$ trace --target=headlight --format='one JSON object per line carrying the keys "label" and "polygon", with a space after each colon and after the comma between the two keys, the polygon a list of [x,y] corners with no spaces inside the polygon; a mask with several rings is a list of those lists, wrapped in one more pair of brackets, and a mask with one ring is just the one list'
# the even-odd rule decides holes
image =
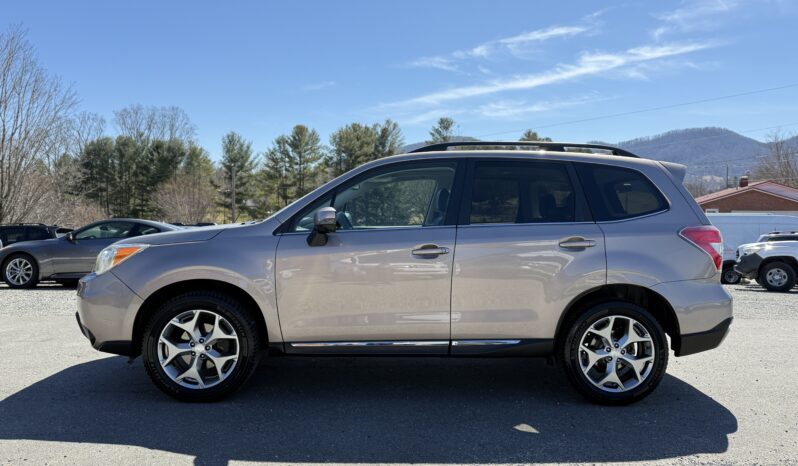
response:
{"label": "headlight", "polygon": [[764,247],[766,246],[758,245],[756,246],[750,246],[742,248],[742,254],[744,255],[748,255],[756,253],[766,248]]}
{"label": "headlight", "polygon": [[97,257],[94,272],[98,275],[104,273],[120,263],[150,246],[146,244],[122,244],[120,245],[112,245],[102,250]]}

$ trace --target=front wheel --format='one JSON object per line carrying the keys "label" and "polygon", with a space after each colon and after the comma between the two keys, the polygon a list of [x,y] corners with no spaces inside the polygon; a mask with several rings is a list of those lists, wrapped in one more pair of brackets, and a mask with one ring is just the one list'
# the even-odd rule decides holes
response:
{"label": "front wheel", "polygon": [[734,270],[733,266],[728,266],[723,269],[721,277],[721,282],[724,284],[736,284],[740,282],[741,276]]}
{"label": "front wheel", "polygon": [[156,386],[169,395],[182,401],[213,401],[223,398],[241,387],[257,368],[260,356],[260,338],[257,325],[248,310],[238,302],[224,294],[212,292],[191,292],[173,298],[158,309],[144,332],[142,352],[146,371]]}
{"label": "front wheel", "polygon": [[3,279],[9,287],[17,289],[23,289],[32,288],[36,286],[39,280],[39,271],[37,262],[29,255],[22,253],[17,253],[10,256],[4,263],[2,269],[2,273]]}
{"label": "front wheel", "polygon": [[610,405],[623,405],[641,400],[654,390],[665,374],[668,358],[668,349],[664,331],[654,317],[642,307],[626,302],[610,302],[597,305],[587,310],[572,322],[560,354],[569,380],[582,395],[594,402]]}
{"label": "front wheel", "polygon": [[768,291],[785,292],[790,291],[796,283],[796,271],[791,265],[784,262],[777,261],[769,263],[762,268],[759,275],[762,279],[762,284]]}

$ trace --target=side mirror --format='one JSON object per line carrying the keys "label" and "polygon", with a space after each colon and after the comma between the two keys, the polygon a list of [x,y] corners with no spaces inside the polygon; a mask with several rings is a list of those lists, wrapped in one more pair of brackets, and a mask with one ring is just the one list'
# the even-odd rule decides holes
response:
{"label": "side mirror", "polygon": [[74,243],[76,241],[72,232],[70,232],[66,234],[65,237],[70,243]]}
{"label": "side mirror", "polygon": [[318,210],[314,215],[314,227],[307,239],[308,246],[324,246],[327,242],[327,235],[336,231],[337,227],[337,215],[336,210],[332,207],[325,207]]}

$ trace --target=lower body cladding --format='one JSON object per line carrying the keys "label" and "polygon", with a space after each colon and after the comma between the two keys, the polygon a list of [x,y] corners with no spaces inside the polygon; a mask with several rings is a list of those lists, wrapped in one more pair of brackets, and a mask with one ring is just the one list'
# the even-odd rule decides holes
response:
{"label": "lower body cladding", "polygon": [[362,356],[385,355],[409,356],[414,355],[447,356],[545,356],[553,354],[554,344],[554,339],[492,339],[488,340],[438,340],[378,341],[322,342],[296,342],[275,344],[272,348],[288,355],[341,355]]}

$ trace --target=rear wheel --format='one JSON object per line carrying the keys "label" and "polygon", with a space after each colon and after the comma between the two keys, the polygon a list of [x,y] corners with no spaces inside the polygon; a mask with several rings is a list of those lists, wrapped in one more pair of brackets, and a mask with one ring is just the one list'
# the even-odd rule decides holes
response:
{"label": "rear wheel", "polygon": [[183,401],[211,401],[223,398],[241,387],[256,369],[260,356],[260,338],[257,325],[249,312],[238,302],[224,294],[212,292],[193,292],[176,297],[161,306],[152,318],[144,334],[142,352],[147,373],[158,388],[173,397]]}
{"label": "rear wheel", "polygon": [[721,282],[725,284],[736,284],[740,282],[741,276],[734,270],[733,266],[729,265],[729,266],[724,267],[721,277]]}
{"label": "rear wheel", "polygon": [[796,271],[790,264],[778,261],[769,263],[762,267],[759,274],[762,280],[762,285],[770,291],[782,292],[786,292],[793,288],[796,282]]}
{"label": "rear wheel", "polygon": [[562,348],[561,355],[569,380],[580,393],[594,402],[611,405],[623,405],[641,400],[654,390],[664,376],[668,359],[668,349],[664,331],[653,316],[640,306],[625,302],[610,302],[594,306],[578,317],[571,325]]}
{"label": "rear wheel", "polygon": [[22,289],[35,287],[39,280],[39,275],[38,264],[32,257],[27,254],[21,253],[11,254],[4,263],[2,269],[3,280],[12,288]]}

